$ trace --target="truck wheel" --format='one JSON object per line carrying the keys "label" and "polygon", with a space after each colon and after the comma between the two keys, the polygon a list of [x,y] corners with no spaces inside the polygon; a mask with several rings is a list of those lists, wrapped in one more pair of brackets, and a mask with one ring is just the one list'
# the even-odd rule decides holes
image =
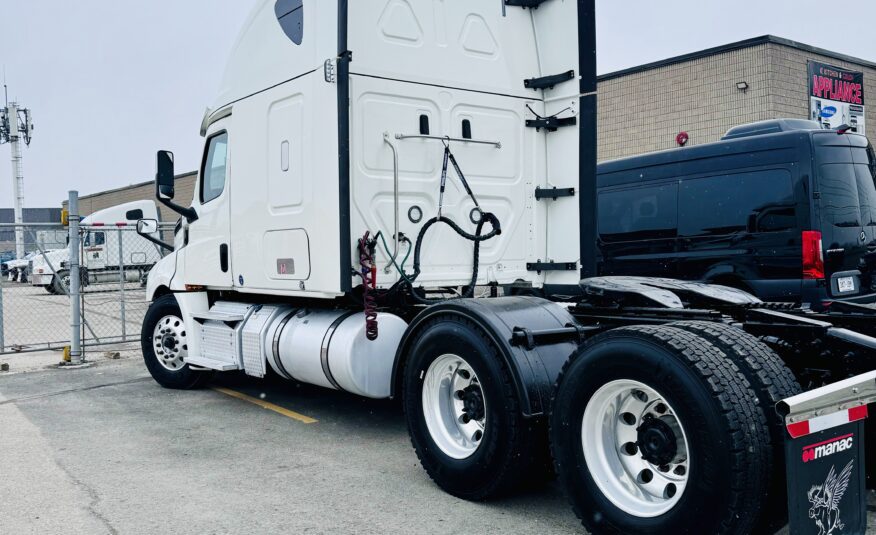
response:
{"label": "truck wheel", "polygon": [[61,270],[53,277],[50,287],[52,288],[51,293],[58,295],[65,295],[69,291],[70,285],[70,276],[69,271]]}
{"label": "truck wheel", "polygon": [[187,354],[187,335],[181,312],[174,295],[168,294],[157,299],[150,306],[145,316],[141,334],[141,346],[146,366],[153,378],[163,387],[175,389],[194,389],[204,387],[211,379],[214,373],[207,371],[194,371],[185,362]]}
{"label": "truck wheel", "polygon": [[690,321],[673,323],[671,326],[683,329],[709,341],[735,362],[754,390],[760,407],[768,424],[771,456],[769,460],[771,467],[762,517],[757,524],[765,533],[773,533],[787,522],[787,496],[784,449],[785,435],[785,423],[775,409],[776,403],[801,392],[801,388],[793,374],[775,352],[755,337],[739,329],[723,323]]}
{"label": "truck wheel", "polygon": [[481,500],[508,492],[519,485],[531,483],[531,468],[539,463],[539,436],[544,440],[546,433],[542,422],[523,420],[510,373],[495,346],[480,328],[466,319],[449,316],[432,320],[419,331],[410,345],[403,375],[403,402],[406,420],[414,449],[426,472],[446,492],[466,500]]}
{"label": "truck wheel", "polygon": [[591,533],[749,533],[758,515],[765,489],[769,434],[750,385],[733,362],[708,341],[689,332],[668,326],[640,326],[614,329],[591,339],[574,354],[560,375],[552,406],[550,437],[557,473],[576,514]]}

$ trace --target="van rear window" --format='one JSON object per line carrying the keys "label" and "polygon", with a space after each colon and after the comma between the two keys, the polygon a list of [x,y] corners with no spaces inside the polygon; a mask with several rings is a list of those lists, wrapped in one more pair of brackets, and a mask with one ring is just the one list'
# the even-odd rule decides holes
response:
{"label": "van rear window", "polygon": [[680,185],[678,202],[679,236],[723,235],[746,231],[759,232],[771,232],[787,230],[797,226],[791,173],[785,168],[761,171],[683,180]]}
{"label": "van rear window", "polygon": [[666,184],[658,186],[638,187],[615,191],[600,192],[598,209],[600,238],[606,242],[614,242],[669,238],[676,237],[677,219],[677,184]]}
{"label": "van rear window", "polygon": [[862,226],[876,226],[876,186],[874,186],[874,172],[872,167],[866,164],[837,163],[821,165],[819,169],[819,187],[821,195],[822,222],[838,227],[847,227],[854,228]]}

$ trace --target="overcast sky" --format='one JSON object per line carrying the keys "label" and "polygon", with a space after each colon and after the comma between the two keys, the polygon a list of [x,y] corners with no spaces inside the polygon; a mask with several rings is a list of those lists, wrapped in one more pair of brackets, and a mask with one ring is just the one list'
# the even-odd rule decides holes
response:
{"label": "overcast sky", "polygon": [[[202,144],[198,132],[204,109],[212,101],[223,71],[225,58],[253,0],[77,0],[1,0],[0,7],[6,20],[0,33],[0,65],[4,65],[11,95],[33,110],[36,127],[33,143],[24,153],[26,207],[57,206],[74,187],[84,194],[149,180],[154,172],[154,152],[161,147],[176,151],[178,172],[196,168]],[[876,62],[876,1],[832,5],[821,0],[597,0],[599,71],[603,73],[768,33]],[[12,206],[12,185],[9,146],[0,146],[0,207]]]}

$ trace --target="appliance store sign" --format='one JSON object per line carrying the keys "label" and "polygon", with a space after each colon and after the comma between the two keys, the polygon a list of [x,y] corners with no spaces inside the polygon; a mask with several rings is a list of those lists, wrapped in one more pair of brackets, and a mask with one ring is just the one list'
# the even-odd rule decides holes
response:
{"label": "appliance store sign", "polygon": [[834,129],[844,124],[850,126],[853,131],[861,134],[865,134],[865,117],[863,73],[849,70],[814,61],[808,61],[810,107],[810,119],[819,122],[825,129]]}

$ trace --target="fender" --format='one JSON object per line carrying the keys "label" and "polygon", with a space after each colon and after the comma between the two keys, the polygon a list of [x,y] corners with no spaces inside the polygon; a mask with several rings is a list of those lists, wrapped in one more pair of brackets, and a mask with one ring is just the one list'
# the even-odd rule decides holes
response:
{"label": "fender", "polygon": [[394,399],[401,391],[402,372],[411,341],[427,321],[442,316],[454,316],[466,318],[476,324],[493,342],[511,373],[523,415],[527,417],[541,416],[548,411],[554,384],[565,363],[579,345],[572,340],[536,346],[530,349],[511,343],[514,327],[524,327],[533,331],[562,328],[577,324],[566,308],[547,300],[529,296],[518,296],[487,299],[463,299],[448,301],[429,307],[418,315],[410,324],[398,348],[393,366],[391,395]]}
{"label": "fender", "polygon": [[146,289],[146,296],[147,302],[153,302],[157,289],[163,286],[174,291],[180,291],[184,290],[184,286],[177,284],[177,288],[172,286],[174,277],[176,270],[178,253],[174,252],[169,254],[157,262],[148,273]]}

